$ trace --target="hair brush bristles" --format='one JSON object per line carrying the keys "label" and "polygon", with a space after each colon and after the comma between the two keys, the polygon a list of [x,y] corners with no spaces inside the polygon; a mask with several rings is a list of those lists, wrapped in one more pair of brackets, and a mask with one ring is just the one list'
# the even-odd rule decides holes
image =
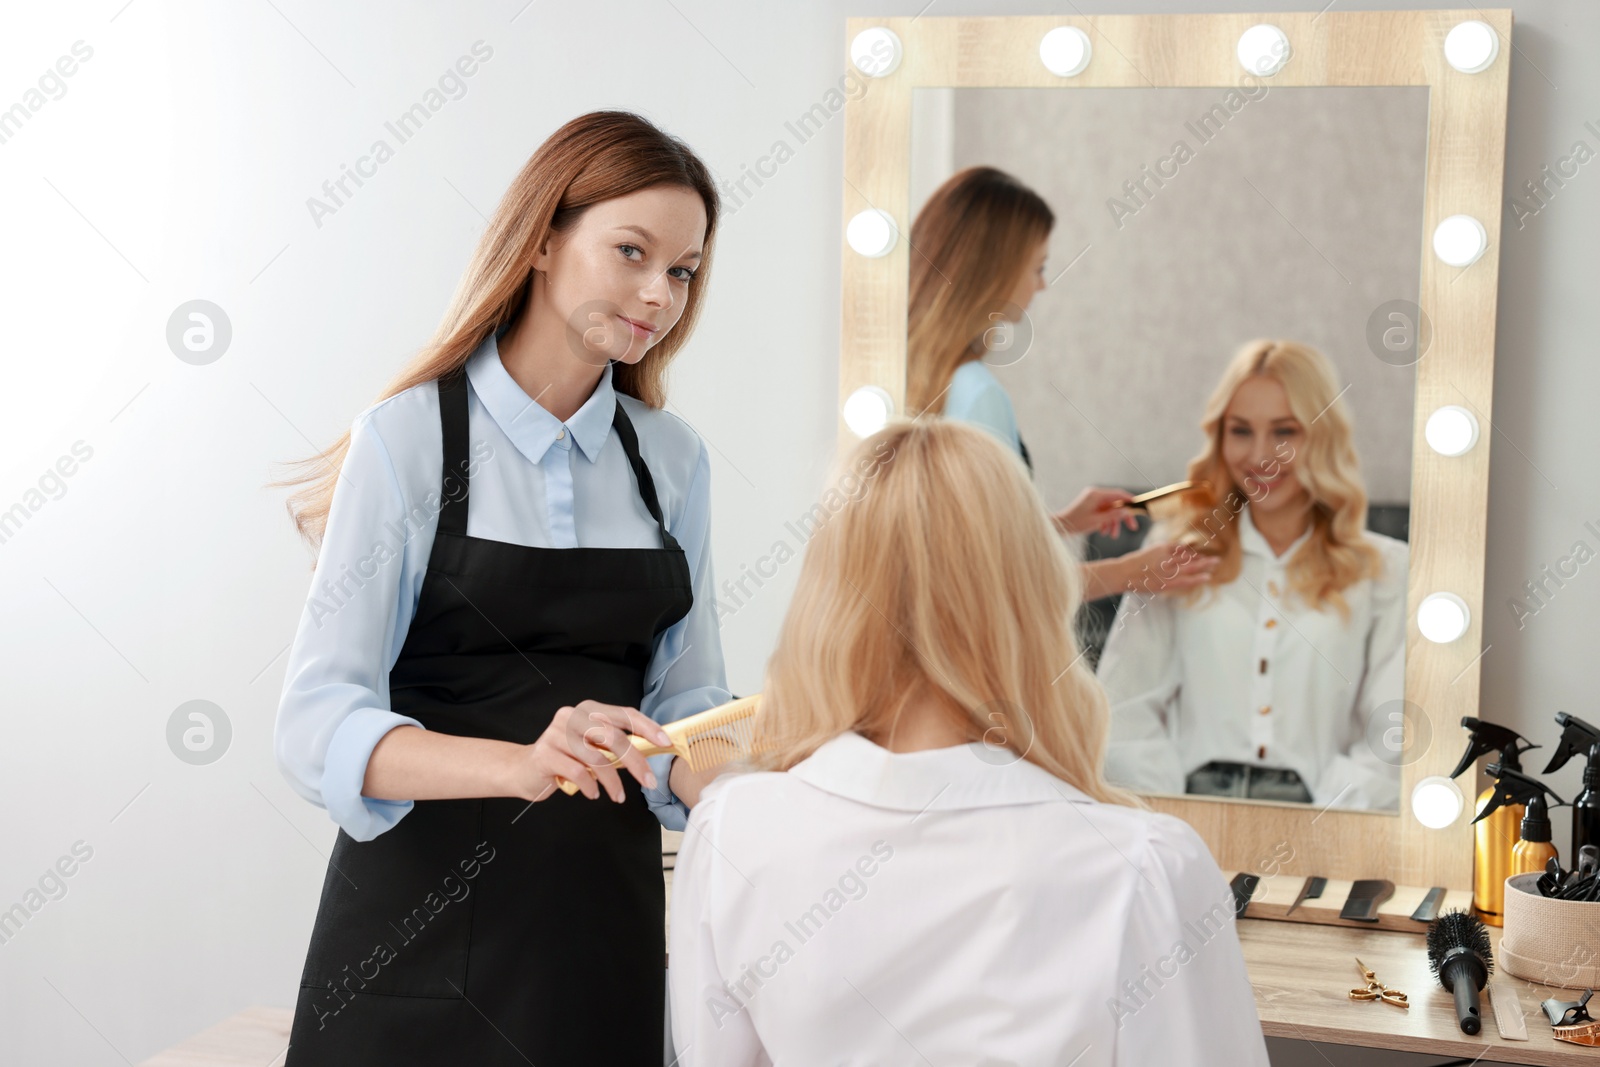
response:
{"label": "hair brush bristles", "polygon": [[1492,971],[1493,964],[1490,935],[1484,923],[1467,911],[1457,909],[1442,914],[1430,925],[1427,935],[1427,947],[1430,971],[1449,988],[1449,982],[1439,971],[1451,950],[1464,948],[1470,950],[1482,960],[1487,970]]}

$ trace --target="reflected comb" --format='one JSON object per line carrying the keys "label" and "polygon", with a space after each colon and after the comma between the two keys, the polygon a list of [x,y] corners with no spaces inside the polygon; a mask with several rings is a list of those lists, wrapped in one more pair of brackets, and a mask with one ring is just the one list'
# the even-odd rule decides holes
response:
{"label": "reflected comb", "polygon": [[1210,490],[1210,483],[1203,481],[1182,481],[1137,495],[1126,501],[1125,506],[1130,507],[1141,508],[1150,502],[1189,491],[1202,488]]}
{"label": "reflected comb", "polygon": [[[754,750],[754,720],[761,694],[753,694],[661,726],[673,743],[669,746],[658,745],[642,735],[628,734],[629,739],[635,749],[647,757],[671,753],[685,759],[692,771],[698,772],[734,759],[750,755]],[[558,776],[557,783],[565,794],[574,795],[580,790],[576,784]],[[619,760],[614,757],[610,765],[616,766]],[[593,746],[603,751],[610,752],[600,746]]]}

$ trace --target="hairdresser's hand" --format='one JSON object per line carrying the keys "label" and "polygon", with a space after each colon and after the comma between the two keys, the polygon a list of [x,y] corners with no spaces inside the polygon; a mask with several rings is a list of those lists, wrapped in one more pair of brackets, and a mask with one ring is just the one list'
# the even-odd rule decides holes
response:
{"label": "hairdresser's hand", "polygon": [[1083,490],[1070,506],[1052,516],[1056,525],[1063,533],[1074,534],[1097,530],[1107,537],[1117,537],[1124,525],[1129,531],[1137,529],[1137,512],[1124,505],[1134,495],[1122,490],[1092,487]]}
{"label": "hairdresser's hand", "polygon": [[585,700],[575,706],[560,707],[549,726],[533,744],[520,747],[513,772],[514,795],[533,801],[545,799],[557,788],[557,777],[574,782],[588,799],[597,799],[601,784],[614,801],[621,803],[625,795],[617,768],[619,764],[643,784],[653,788],[657,783],[645,757],[628,738],[628,733],[639,734],[656,743],[666,745],[672,743],[660,726],[634,709]]}
{"label": "hairdresser's hand", "polygon": [[1218,557],[1201,553],[1186,543],[1171,542],[1149,545],[1117,559],[1128,566],[1125,588],[1141,594],[1168,594],[1181,593],[1209,583],[1220,561]]}

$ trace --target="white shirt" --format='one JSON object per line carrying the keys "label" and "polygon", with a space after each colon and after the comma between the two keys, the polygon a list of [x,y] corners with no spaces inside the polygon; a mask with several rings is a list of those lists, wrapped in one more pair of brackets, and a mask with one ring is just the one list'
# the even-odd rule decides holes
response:
{"label": "white shirt", "polygon": [[1399,810],[1408,545],[1370,530],[1365,535],[1383,556],[1382,576],[1358,582],[1342,591],[1351,613],[1346,624],[1333,606],[1315,611],[1290,592],[1285,570],[1294,552],[1310,537],[1309,531],[1278,557],[1254,525],[1247,505],[1237,519],[1242,552],[1240,577],[1226,586],[1206,591],[1192,607],[1164,594],[1126,595],[1121,602],[1097,670],[1114,706],[1105,775],[1117,784],[1148,793],[1184,794],[1187,774],[1215,759],[1297,771],[1319,806]]}
{"label": "white shirt", "polygon": [[715,779],[692,812],[672,880],[669,976],[672,1031],[682,1067],[974,1064],[1089,1067],[1206,1064],[1267,1067],[1265,1044],[1234,924],[1231,890],[1201,839],[1189,825],[1168,815],[1099,803],[1034,765],[981,742],[898,755],[847,731],[786,772],[730,774]]}
{"label": "white shirt", "polygon": [[[280,770],[298,794],[321,807],[355,840],[368,841],[396,824],[415,804],[360,796],[370,752],[390,728],[419,721],[391,711],[387,674],[399,655],[416,609],[437,526],[443,462],[437,382],[428,381],[380,402],[357,415],[307,600],[290,653],[273,739]],[[696,431],[674,415],[613,391],[610,364],[585,404],[564,423],[531,399],[503,367],[496,334],[487,337],[467,362],[469,451],[476,465],[471,473],[468,536],[537,547],[661,547],[659,528],[640,497],[635,476],[611,424],[618,398],[636,430],[641,454],[652,475],[665,523],[685,552],[692,579],[693,606],[686,617],[657,635],[639,711],[663,724],[728,701],[711,570],[709,527],[709,460]],[[663,825],[681,830],[688,809],[669,792],[670,755],[650,758],[659,786],[643,792]]]}

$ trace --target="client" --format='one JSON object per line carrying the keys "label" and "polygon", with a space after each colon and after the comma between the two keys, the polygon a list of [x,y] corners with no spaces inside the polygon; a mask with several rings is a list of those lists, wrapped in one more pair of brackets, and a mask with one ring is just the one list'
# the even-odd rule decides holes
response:
{"label": "client", "polygon": [[1257,340],[1239,349],[1207,403],[1202,422],[1207,446],[1189,465],[1189,478],[1210,483],[1211,492],[1185,495],[1180,513],[1152,531],[1152,539],[1185,545],[1220,559],[1208,586],[1173,595],[1124,596],[1103,652],[1098,671],[1114,703],[1106,774],[1117,784],[1149,792],[1209,794],[1365,809],[1397,810],[1406,739],[1401,737],[1408,550],[1405,542],[1366,530],[1367,500],[1347,413],[1332,368],[1317,350],[1291,341]]}
{"label": "client", "polygon": [[862,442],[852,458],[879,456],[866,489],[812,537],[767,675],[755,725],[755,755],[713,780],[692,811],[674,874],[669,977],[673,1036],[685,1067],[856,1062],[1123,1065],[1206,1063],[1266,1067],[1267,1052],[1236,933],[1230,887],[1193,828],[1105,782],[1100,769],[1107,729],[1106,695],[1081,658],[1072,626],[1082,573],[1016,456],[986,431],[947,419],[895,423]]}

